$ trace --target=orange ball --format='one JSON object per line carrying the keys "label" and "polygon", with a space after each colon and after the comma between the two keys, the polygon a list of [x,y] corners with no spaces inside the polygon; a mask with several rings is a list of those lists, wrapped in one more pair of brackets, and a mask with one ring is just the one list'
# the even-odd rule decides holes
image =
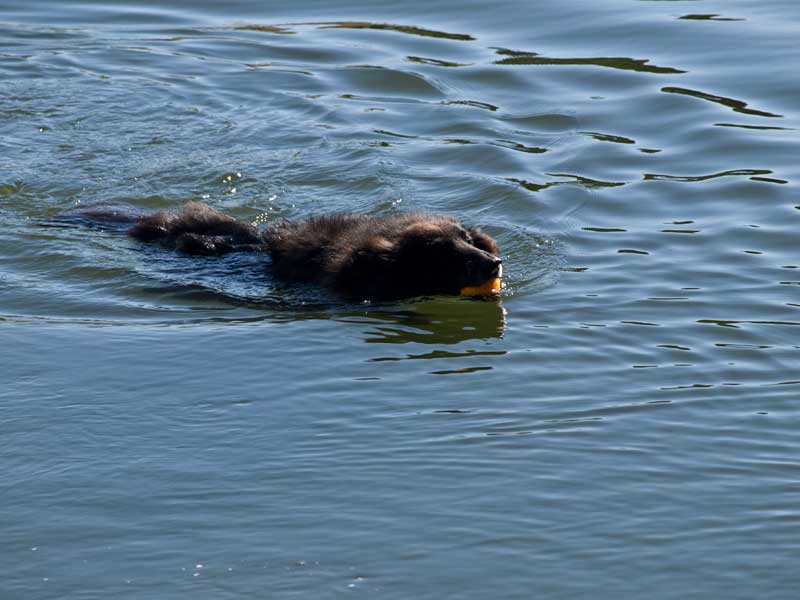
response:
{"label": "orange ball", "polygon": [[468,286],[461,289],[460,294],[464,296],[479,296],[498,295],[501,289],[501,279],[498,277],[490,279],[481,285],[477,286]]}

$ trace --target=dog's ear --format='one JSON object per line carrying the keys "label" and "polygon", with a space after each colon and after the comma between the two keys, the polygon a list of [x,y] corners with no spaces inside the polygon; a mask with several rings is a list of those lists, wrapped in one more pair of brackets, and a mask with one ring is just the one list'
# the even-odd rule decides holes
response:
{"label": "dog's ear", "polygon": [[341,278],[348,279],[368,280],[394,259],[396,247],[390,240],[380,235],[376,235],[366,240],[361,244],[355,247],[347,249],[334,257],[327,266],[327,271]]}
{"label": "dog's ear", "polygon": [[425,252],[439,240],[445,239],[445,235],[442,227],[435,223],[422,220],[411,223],[400,231],[396,237],[396,243],[398,252],[405,253],[410,252],[412,253]]}
{"label": "dog's ear", "polygon": [[386,291],[393,283],[395,276],[395,266],[396,246],[389,240],[382,236],[374,236],[357,247],[342,255],[334,262],[328,266],[329,275],[337,288],[345,294],[370,298],[384,295]]}
{"label": "dog's ear", "polygon": [[472,245],[478,248],[496,256],[500,254],[498,245],[492,237],[482,231],[478,228],[469,228],[468,231],[472,239]]}
{"label": "dog's ear", "polygon": [[385,237],[381,236],[373,236],[366,241],[363,245],[356,249],[353,258],[357,261],[380,262],[389,260],[393,254],[396,248],[394,243]]}

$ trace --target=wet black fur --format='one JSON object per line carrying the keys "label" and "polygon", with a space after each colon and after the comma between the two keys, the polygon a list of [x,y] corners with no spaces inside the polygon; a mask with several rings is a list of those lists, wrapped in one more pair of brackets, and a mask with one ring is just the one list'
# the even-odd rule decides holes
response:
{"label": "wet black fur", "polygon": [[129,233],[132,237],[146,242],[159,241],[190,254],[212,255],[240,251],[262,251],[271,253],[274,275],[288,280],[319,282],[349,297],[387,299],[430,294],[458,294],[462,287],[481,284],[498,274],[501,262],[496,241],[478,229],[466,228],[454,217],[419,213],[405,213],[383,217],[347,214],[326,215],[295,222],[282,220],[262,231],[251,225],[240,222],[201,203],[191,203],[176,211],[164,211],[139,217]]}

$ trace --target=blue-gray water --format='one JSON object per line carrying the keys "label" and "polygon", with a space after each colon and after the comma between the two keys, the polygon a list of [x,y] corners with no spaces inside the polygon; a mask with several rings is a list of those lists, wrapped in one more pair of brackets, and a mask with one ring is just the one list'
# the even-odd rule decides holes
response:
{"label": "blue-gray water", "polygon": [[[800,245],[800,5],[793,0],[457,2],[257,2],[0,1],[0,599],[448,598],[793,599],[800,593]],[[267,221],[333,211],[384,213],[406,209],[450,212],[493,233],[504,251],[507,286],[498,302],[440,297],[389,305],[348,305],[317,291],[280,289],[253,256],[197,260],[141,245],[116,231],[54,222],[52,215],[77,205],[124,202],[146,210],[176,206],[197,199],[243,219]]]}

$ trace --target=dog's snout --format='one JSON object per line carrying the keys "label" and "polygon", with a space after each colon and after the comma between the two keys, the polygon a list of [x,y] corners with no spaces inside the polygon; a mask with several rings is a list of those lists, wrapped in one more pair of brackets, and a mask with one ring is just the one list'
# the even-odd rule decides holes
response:
{"label": "dog's snout", "polygon": [[465,285],[470,285],[474,286],[481,285],[491,279],[502,277],[502,259],[495,255],[481,249],[473,249],[470,257],[467,261],[465,271],[466,281]]}

